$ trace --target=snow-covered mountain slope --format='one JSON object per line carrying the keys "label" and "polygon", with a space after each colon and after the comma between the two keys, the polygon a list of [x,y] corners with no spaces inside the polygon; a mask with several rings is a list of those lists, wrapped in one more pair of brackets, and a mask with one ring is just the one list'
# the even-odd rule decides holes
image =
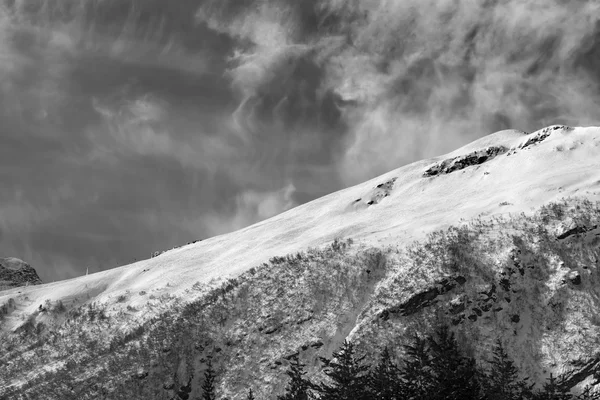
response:
{"label": "snow-covered mountain slope", "polygon": [[[375,345],[363,345],[375,351],[383,343],[402,343],[402,331],[424,328],[441,309],[427,308],[434,303],[457,305],[445,314],[461,329],[479,338],[502,326],[512,335],[505,340],[534,361],[520,360],[528,373],[537,378],[553,368],[564,368],[564,360],[547,361],[550,353],[565,351],[565,334],[549,335],[538,332],[548,298],[574,297],[560,285],[577,280],[574,267],[563,271],[560,261],[546,262],[538,249],[512,243],[508,235],[497,239],[485,223],[475,224],[478,234],[467,242],[490,250],[486,253],[469,252],[457,265],[434,259],[439,245],[427,234],[475,219],[490,221],[500,215],[531,214],[541,206],[570,196],[600,201],[600,127],[576,128],[552,126],[530,134],[512,130],[492,134],[448,154],[432,159],[413,163],[356,186],[329,195],[244,229],[178,248],[137,263],[65,281],[0,292],[0,305],[7,305],[2,327],[6,338],[48,328],[60,338],[76,333],[94,338],[94,346],[120,349],[109,342],[121,332],[128,332],[150,320],[134,338],[166,328],[154,318],[171,314],[182,319],[170,321],[187,334],[176,339],[181,345],[165,344],[165,353],[174,355],[175,374],[184,384],[190,365],[202,369],[208,355],[221,355],[221,392],[233,398],[241,398],[240,387],[255,386],[262,395],[275,392],[281,388],[280,366],[288,355],[301,348],[307,360],[329,354],[348,335],[365,344],[368,338],[378,338]],[[560,313],[560,325],[572,338],[585,339],[586,333],[597,333],[592,316],[574,320],[595,307],[594,276],[581,285],[591,291],[580,295],[580,309],[565,299],[563,306],[575,307],[569,319]],[[597,247],[596,228],[589,220],[583,227],[580,216],[572,220],[552,219],[557,235],[566,234],[556,258],[579,247],[570,244],[568,230],[579,227],[578,237]],[[521,265],[551,265],[554,272],[544,272],[543,287],[534,286],[543,281],[523,273],[524,280],[511,281],[511,268],[520,271]],[[15,367],[6,387],[15,387],[37,377],[35,368]],[[495,226],[524,235],[533,232],[531,225],[496,222]],[[89,376],[106,366],[86,360],[80,376]],[[52,356],[54,370],[67,366],[70,355]],[[163,398],[174,384],[157,385],[156,398]],[[571,358],[580,361],[590,348],[581,344]],[[588,268],[596,253],[574,256]],[[462,240],[461,230],[437,237],[444,240]],[[489,266],[467,258],[489,253]],[[149,355],[150,366],[138,366],[147,369],[167,368]],[[493,307],[478,297],[494,297],[494,316],[487,315]],[[62,315],[60,309],[75,310],[84,305],[84,312]],[[532,243],[546,243],[546,236],[534,236]],[[426,244],[402,250],[417,239]],[[527,285],[537,288],[536,297],[527,294]],[[103,318],[98,320],[94,307],[101,307]],[[82,354],[70,361],[84,363]],[[508,281],[513,286],[498,294]],[[463,291],[455,296],[453,289],[460,286]],[[470,305],[474,301],[483,302],[480,307]],[[495,275],[505,273],[507,282]],[[576,326],[578,334],[568,331]],[[89,319],[80,319],[88,311]]]}
{"label": "snow-covered mountain slope", "polygon": [[[321,198],[244,229],[171,250],[157,257],[121,267],[69,280],[0,293],[0,302],[20,291],[30,299],[31,305],[21,310],[26,313],[32,312],[45,300],[71,299],[89,294],[98,301],[105,301],[127,291],[147,291],[170,284],[169,294],[180,295],[195,283],[232,277],[277,255],[283,255],[330,242],[336,237],[351,238],[379,245],[422,238],[426,233],[476,216],[510,212],[526,212],[550,201],[569,196],[581,195],[591,198],[600,198],[600,128],[569,128],[555,126],[529,134],[512,130],[502,131],[485,137],[446,155],[408,165],[366,182]],[[455,157],[459,157],[491,146],[504,147],[511,150],[480,164],[440,176],[425,177],[424,172],[436,163]],[[524,146],[537,137],[544,139]]]}

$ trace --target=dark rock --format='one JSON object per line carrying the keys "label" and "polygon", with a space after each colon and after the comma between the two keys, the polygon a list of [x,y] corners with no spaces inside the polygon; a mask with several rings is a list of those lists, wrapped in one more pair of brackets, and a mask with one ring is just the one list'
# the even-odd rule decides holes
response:
{"label": "dark rock", "polygon": [[188,400],[190,396],[191,390],[192,392],[191,383],[192,379],[190,378],[187,384],[188,385],[181,386],[177,394],[180,400]]}
{"label": "dark rock", "polygon": [[148,376],[148,372],[144,370],[139,370],[135,376],[136,378],[141,380],[142,379],[146,378]]}
{"label": "dark rock", "polygon": [[397,178],[393,178],[388,181],[377,185],[375,189],[374,193],[370,200],[367,204],[370,205],[376,204],[383,198],[388,196],[393,188],[395,182]]}
{"label": "dark rock", "polygon": [[[463,285],[467,280],[461,276],[456,276],[458,277],[447,278],[436,283],[434,287],[417,294],[408,299],[407,301],[399,305],[385,310],[389,313],[398,313],[403,316],[406,316],[414,314],[426,307],[434,303],[436,298],[440,295],[444,294],[455,288],[458,285]],[[384,312],[379,315],[383,318],[382,316]]]}
{"label": "dark rock", "polygon": [[511,316],[511,321],[515,323],[518,323],[520,320],[520,316],[517,314],[515,314]]}
{"label": "dark rock", "polygon": [[324,343],[321,341],[317,341],[313,343],[312,342],[311,347],[315,348],[319,348],[323,346]]}
{"label": "dark rock", "polygon": [[314,317],[310,316],[306,316],[308,317],[305,317],[297,321],[296,324],[298,325],[311,320]]}
{"label": "dark rock", "polygon": [[476,316],[478,315],[472,314],[468,316],[468,319],[474,322],[477,321],[478,317]]}
{"label": "dark rock", "polygon": [[575,226],[575,227],[568,230],[557,236],[558,241],[559,240],[563,240],[571,236],[585,233],[591,230],[597,229],[598,227],[596,224],[594,227],[588,228],[584,226]]}
{"label": "dark rock", "polygon": [[548,127],[544,128],[542,131],[531,137],[523,144],[518,147],[518,149],[524,149],[531,146],[541,142],[550,136],[553,131],[561,129],[566,131],[574,129],[568,126],[560,125],[555,125]]}
{"label": "dark rock", "polygon": [[582,281],[581,280],[581,275],[576,271],[572,271],[569,275],[569,280],[572,284],[576,285],[580,285]]}
{"label": "dark rock", "polygon": [[470,153],[466,155],[460,156],[445,160],[432,166],[424,172],[424,177],[430,177],[438,175],[451,173],[474,165],[478,165],[490,160],[499,155],[507,152],[509,150],[502,146],[490,146],[490,147]]}
{"label": "dark rock", "polygon": [[496,290],[496,285],[494,284],[492,284],[490,290],[486,292],[487,291],[480,292],[478,293],[484,296],[484,299],[488,299],[492,297],[495,294]]}
{"label": "dark rock", "polygon": [[541,142],[547,138],[550,134],[550,132],[545,129],[542,132],[528,139],[525,143],[518,147],[521,149],[524,149],[533,145]]}
{"label": "dark rock", "polygon": [[465,310],[466,307],[464,303],[461,303],[457,304],[451,304],[449,312],[454,315],[459,313]]}
{"label": "dark rock", "polygon": [[[596,357],[592,357],[585,360],[581,360],[575,361],[571,363],[575,368],[569,372],[564,375],[564,379],[563,383],[564,387],[569,388],[573,388],[577,385],[584,381],[591,376],[594,377],[598,377],[600,373],[600,358]],[[597,378],[594,379],[597,381]]]}
{"label": "dark rock", "polygon": [[296,352],[289,355],[283,357],[285,358],[283,359],[290,360],[294,357],[299,355],[299,352]]}
{"label": "dark rock", "polygon": [[22,260],[15,258],[0,258],[0,290],[2,290],[21,286],[36,285],[42,284],[42,282],[34,268]]}
{"label": "dark rock", "polygon": [[476,313],[474,314],[477,314],[477,316],[482,316],[482,310],[478,308],[473,308],[472,311]]}
{"label": "dark rock", "polygon": [[276,326],[272,326],[264,330],[265,335],[266,334],[270,334],[274,333],[280,329],[282,327],[279,325],[274,325]]}
{"label": "dark rock", "polygon": [[462,276],[457,276],[453,278],[455,282],[459,284],[460,285],[464,285],[462,284],[466,283],[466,278],[465,278]]}

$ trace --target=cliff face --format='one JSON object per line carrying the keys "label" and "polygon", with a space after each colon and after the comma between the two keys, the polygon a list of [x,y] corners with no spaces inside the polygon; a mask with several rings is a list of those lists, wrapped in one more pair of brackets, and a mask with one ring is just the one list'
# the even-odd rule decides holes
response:
{"label": "cliff face", "polygon": [[37,285],[42,284],[42,282],[34,268],[33,268],[27,263],[17,258],[8,257],[10,258],[0,258],[0,290],[2,290],[20,286]]}

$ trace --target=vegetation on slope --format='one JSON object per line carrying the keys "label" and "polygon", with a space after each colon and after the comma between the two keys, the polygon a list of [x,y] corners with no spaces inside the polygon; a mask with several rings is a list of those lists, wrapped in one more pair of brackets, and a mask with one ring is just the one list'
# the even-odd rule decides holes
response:
{"label": "vegetation on slope", "polygon": [[[423,242],[378,249],[339,240],[324,248],[276,258],[216,287],[196,284],[185,299],[145,293],[130,294],[148,299],[143,307],[126,306],[128,297],[110,304],[90,302],[77,308],[52,303],[25,319],[16,333],[3,331],[0,340],[0,382],[6,382],[0,393],[8,398],[87,399],[144,399],[199,398],[209,362],[214,370],[217,398],[243,399],[251,388],[258,399],[283,395],[288,381],[285,371],[297,355],[306,365],[306,379],[320,386],[329,383],[320,373],[320,357],[329,357],[348,338],[365,358],[366,365],[375,365],[385,348],[400,350],[396,357],[401,360],[415,335],[425,337],[441,325],[449,325],[462,352],[477,361],[487,360],[499,338],[518,369],[540,387],[552,372],[560,373],[563,386],[573,387],[597,373],[600,326],[599,307],[600,205],[583,200],[570,199],[541,208],[533,215],[481,218],[431,234]],[[22,299],[16,298],[0,307],[0,315],[12,313]],[[151,313],[156,316],[140,325],[135,320],[140,313]]]}

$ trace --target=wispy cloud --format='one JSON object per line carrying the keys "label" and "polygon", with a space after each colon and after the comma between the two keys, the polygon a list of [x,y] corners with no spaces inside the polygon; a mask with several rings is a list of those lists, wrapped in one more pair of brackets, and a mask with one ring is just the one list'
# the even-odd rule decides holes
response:
{"label": "wispy cloud", "polygon": [[407,0],[403,1],[305,0],[180,0],[176,4],[159,0],[18,0],[0,5],[0,177],[3,186],[0,192],[0,244],[8,256],[29,257],[52,266],[46,276],[64,276],[84,271],[87,263],[100,270],[144,256],[152,251],[241,227],[276,214],[301,203],[417,159],[442,153],[483,135],[508,127],[530,130],[554,123],[595,124],[600,100],[600,6],[594,1]]}
{"label": "wispy cloud", "polygon": [[236,196],[236,202],[231,212],[224,212],[219,214],[209,213],[203,216],[189,225],[190,230],[198,229],[197,225],[199,225],[203,231],[207,229],[211,236],[228,232],[243,228],[251,224],[271,217],[290,209],[297,205],[293,198],[295,187],[291,183],[282,188],[274,191],[261,192],[254,190],[247,190]]}
{"label": "wispy cloud", "polygon": [[[596,65],[598,6],[595,2],[499,1],[409,1],[370,2],[304,2],[305,9],[295,3],[266,1],[257,1],[245,8],[232,1],[210,2],[199,15],[217,28],[250,41],[254,45],[241,47],[231,71],[236,87],[243,87],[238,115],[239,124],[249,130],[256,125],[257,109],[271,100],[270,113],[278,113],[281,102],[307,99],[292,86],[286,87],[287,78],[296,83],[303,79],[295,71],[299,60],[315,66],[318,77],[308,89],[316,100],[319,94],[330,92],[339,97],[336,102],[348,127],[343,136],[345,149],[339,165],[346,182],[355,182],[407,161],[449,150],[457,144],[496,130],[512,127],[528,130],[556,122],[574,124],[598,121],[594,110],[599,101]],[[313,20],[313,30],[303,27],[302,22]],[[262,32],[277,32],[273,36]]]}

